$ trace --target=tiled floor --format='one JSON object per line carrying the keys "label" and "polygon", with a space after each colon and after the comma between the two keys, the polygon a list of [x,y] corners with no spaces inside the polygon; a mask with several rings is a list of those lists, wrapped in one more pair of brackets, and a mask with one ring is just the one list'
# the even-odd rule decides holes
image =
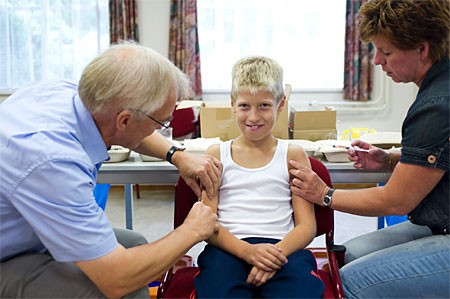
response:
{"label": "tiled floor", "polygon": [[[173,187],[169,186],[144,186],[140,185],[140,199],[136,199],[136,191],[134,194],[134,229],[146,236],[149,242],[159,239],[171,231],[173,227]],[[335,212],[335,240],[336,244],[340,244],[354,237],[377,229],[377,218],[373,217],[361,217],[338,212]],[[113,186],[110,191],[108,202],[106,208],[106,213],[111,222],[114,227],[125,227],[125,215],[123,189],[121,186]],[[200,243],[192,248],[188,253],[196,260],[196,258],[203,247],[205,243]],[[324,247],[324,237],[320,236],[313,241],[309,246],[320,247]]]}

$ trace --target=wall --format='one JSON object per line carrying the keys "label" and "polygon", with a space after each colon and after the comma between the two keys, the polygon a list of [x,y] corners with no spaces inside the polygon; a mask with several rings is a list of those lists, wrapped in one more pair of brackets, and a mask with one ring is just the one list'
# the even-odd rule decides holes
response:
{"label": "wall", "polygon": [[[380,104],[372,106],[364,103],[364,107],[356,105],[343,104],[338,102],[323,103],[332,106],[337,110],[337,127],[339,131],[352,127],[366,127],[375,129],[378,131],[400,131],[402,121],[417,92],[417,87],[413,84],[398,84],[394,83],[382,73],[378,66],[375,86],[379,92],[374,96]],[[168,56],[170,9],[170,0],[138,0],[138,13],[140,33],[140,40],[143,45],[150,47],[167,57]],[[290,100],[291,104],[303,104],[321,95],[299,93],[293,93]],[[205,94],[204,101],[229,102],[228,94]],[[6,96],[0,96],[0,101]]]}
{"label": "wall", "polygon": [[[374,96],[379,104],[372,106],[365,104],[366,108],[358,106],[334,102],[326,103],[337,109],[337,127],[339,131],[352,127],[367,127],[376,129],[378,131],[401,131],[401,125],[408,108],[414,99],[417,92],[417,87],[413,84],[397,84],[385,76],[377,66],[377,74],[375,87],[379,92]],[[139,10],[139,17],[140,39],[142,44],[151,47],[167,57],[168,53],[169,29],[170,0],[139,0],[138,4]],[[314,95],[302,93],[293,93],[291,97],[291,104],[305,104],[305,99],[309,99],[314,98]],[[204,101],[225,102],[229,102],[228,94],[204,94]]]}
{"label": "wall", "polygon": [[153,49],[168,58],[169,33],[170,17],[170,0],[138,0],[138,22],[140,38],[140,43]]}

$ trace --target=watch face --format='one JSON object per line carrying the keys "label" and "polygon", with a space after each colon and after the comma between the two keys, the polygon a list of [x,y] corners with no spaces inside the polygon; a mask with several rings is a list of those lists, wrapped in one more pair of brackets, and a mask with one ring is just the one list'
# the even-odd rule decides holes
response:
{"label": "watch face", "polygon": [[327,207],[330,206],[331,202],[331,197],[327,195],[326,195],[323,200],[323,205]]}

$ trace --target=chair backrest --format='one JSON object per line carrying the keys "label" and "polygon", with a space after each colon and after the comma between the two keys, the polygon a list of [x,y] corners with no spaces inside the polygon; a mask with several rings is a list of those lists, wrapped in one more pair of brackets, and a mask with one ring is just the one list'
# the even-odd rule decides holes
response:
{"label": "chair backrest", "polygon": [[172,133],[172,137],[175,138],[186,135],[190,133],[194,133],[196,129],[196,117],[193,108],[186,108],[182,109],[174,110],[173,115],[171,122],[171,127],[173,128]]}
{"label": "chair backrest", "polygon": [[[174,220],[174,228],[175,228],[182,224],[189,212],[192,206],[198,199],[195,194],[180,176],[177,184],[175,188]],[[333,235],[334,220],[333,215],[333,210],[315,204],[315,212],[317,227],[316,237],[323,234],[329,234]],[[311,167],[328,186],[332,187],[331,180],[328,170],[322,162],[315,158],[310,157]]]}
{"label": "chair backrest", "polygon": [[[317,229],[316,236],[324,234],[328,234],[331,232],[333,235],[334,223],[334,213],[332,209],[323,206],[315,205],[315,214]],[[332,187],[332,184],[329,172],[325,165],[322,162],[315,158],[309,157],[311,168],[329,187]]]}

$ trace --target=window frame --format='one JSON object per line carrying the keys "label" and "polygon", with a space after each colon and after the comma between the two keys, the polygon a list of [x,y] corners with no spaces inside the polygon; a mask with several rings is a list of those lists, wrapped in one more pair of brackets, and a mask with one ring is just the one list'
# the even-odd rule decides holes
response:
{"label": "window frame", "polygon": [[[46,65],[46,60],[51,58],[51,53],[47,53],[45,49],[51,46],[52,33],[57,32],[61,34],[63,27],[57,29],[48,29],[48,17],[47,13],[53,3],[57,9],[65,11],[67,7],[62,4],[70,5],[70,10],[76,10],[78,6],[83,4],[78,0],[74,0],[68,3],[59,2],[55,4],[48,0],[44,0],[36,2],[29,2],[23,1],[19,3],[11,3],[7,0],[3,0],[1,10],[2,14],[5,18],[3,23],[6,27],[3,32],[6,36],[4,35],[6,52],[5,53],[5,75],[8,76],[18,68],[9,66],[16,60],[21,59],[16,57],[13,60],[11,49],[14,45],[10,41],[12,31],[11,24],[12,15],[23,13],[28,15],[34,11],[38,11],[39,21],[37,23],[40,29],[38,35],[41,43],[39,64]],[[105,49],[109,44],[109,13],[105,14],[103,13],[109,6],[107,0],[96,0],[93,4],[95,8],[96,19],[92,23],[92,27],[96,30],[88,30],[95,34],[95,43],[96,47],[92,47],[93,54],[88,53],[81,57],[82,63],[86,64]],[[38,78],[32,76],[26,79],[26,83],[19,83],[17,87],[8,86],[4,87],[0,87],[0,101],[22,87],[35,81],[45,80],[55,78],[55,75],[45,76],[45,68],[41,67]],[[81,42],[77,37],[86,35],[86,29],[83,27],[84,23],[80,17],[82,11],[77,14],[73,14],[72,18],[78,22],[79,27],[74,26],[70,27],[74,32],[70,37],[70,42],[63,45],[70,45],[71,49],[76,52],[76,48],[80,46]],[[76,67],[80,62],[75,59],[67,64],[71,70],[71,75],[57,76],[61,79],[70,79],[77,80],[77,76],[81,75],[83,67]],[[37,33],[25,33],[22,35],[29,39],[34,37]],[[28,59],[30,63],[35,63],[36,59]],[[6,83],[12,83],[14,78],[10,78]],[[35,43],[31,41],[31,48],[34,48]],[[60,23],[56,19],[54,23]],[[56,72],[63,72],[61,69]],[[20,21],[20,18],[15,18]]]}
{"label": "window frame", "polygon": [[[362,111],[366,112],[371,111],[382,111],[389,108],[390,103],[389,98],[392,83],[389,78],[382,71],[380,67],[375,67],[373,81],[372,100],[366,102],[354,101],[350,101],[342,99],[343,90],[324,90],[320,91],[316,90],[298,89],[293,89],[290,98],[290,104],[308,109],[312,107],[315,107],[319,109],[325,107],[331,107],[339,112],[348,113],[358,113]],[[222,103],[230,101],[230,90],[203,90],[203,100],[209,103]],[[289,84],[289,82],[285,82],[285,84]]]}
{"label": "window frame", "polygon": [[[375,111],[381,111],[385,109],[389,106],[389,99],[390,85],[389,78],[384,75],[379,67],[375,67],[373,75],[373,87],[371,100],[364,102],[350,101],[343,99],[343,88],[324,88],[318,89],[293,87],[291,95],[291,104],[300,104],[307,108],[312,106],[323,107],[323,106],[332,107],[337,110],[344,112]],[[203,85],[203,100],[210,102],[225,102],[229,101],[230,89],[225,89],[205,88]],[[199,29],[199,37],[201,42],[202,37]],[[200,48],[200,58],[202,55],[202,48]],[[285,81],[286,84],[291,84],[293,83]],[[200,63],[204,63],[203,59]],[[341,58],[344,62],[344,57]],[[204,76],[203,71],[201,76]]]}
{"label": "window frame", "polygon": [[[233,10],[237,5],[234,1],[214,0],[198,0],[197,5],[201,64],[203,81],[202,85],[205,92],[219,93],[226,92],[230,80],[227,76],[232,65],[237,59],[247,55],[264,55],[275,58],[285,69],[285,79],[298,82],[289,82],[295,91],[305,92],[316,91],[320,93],[338,93],[343,90],[344,82],[345,36],[345,0],[336,3],[341,9],[342,20],[339,26],[340,35],[333,39],[327,32],[328,25],[309,27],[305,26],[308,20],[313,19],[314,14],[297,12],[295,11],[304,8],[304,3],[293,0],[283,0],[276,6],[274,1],[248,0],[239,0],[239,9]],[[329,59],[331,64],[338,67],[342,70],[337,81],[332,82],[333,75],[327,77],[320,69],[320,60],[307,59],[317,52],[322,52],[323,56],[314,57],[330,57],[326,53],[329,47],[339,48],[338,59]],[[224,58],[226,66],[222,65],[220,75],[214,74],[211,67],[220,56]],[[262,44],[257,42],[246,45],[244,41],[248,35],[253,35],[255,40],[261,40]],[[312,40],[316,46],[308,46],[304,44],[302,35]],[[225,51],[226,55],[211,54],[214,48]],[[321,87],[323,80],[339,87]],[[296,67],[300,68],[303,64],[308,69],[297,75]],[[320,13],[318,4],[313,4],[310,8],[318,14]],[[299,86],[302,82],[306,82],[312,77],[317,78],[310,82],[309,86]],[[289,68],[290,57],[294,57],[296,66]],[[294,18],[299,14],[303,16],[304,22],[299,22]],[[282,2],[286,5],[294,5],[296,9],[286,9]],[[254,30],[267,23],[266,30]],[[205,66],[205,56],[209,58],[208,70]],[[299,31],[304,32],[294,39],[293,35]],[[208,30],[202,30],[202,22]],[[205,80],[205,69],[209,74]],[[224,36],[218,40],[214,36]],[[286,43],[286,39],[290,39],[291,43]],[[262,12],[254,13],[254,9]],[[240,30],[246,26],[248,30]],[[205,87],[205,82],[211,85]],[[332,0],[331,3],[335,4],[336,0]],[[237,36],[230,38],[230,34]],[[232,16],[231,20],[228,16]]]}

